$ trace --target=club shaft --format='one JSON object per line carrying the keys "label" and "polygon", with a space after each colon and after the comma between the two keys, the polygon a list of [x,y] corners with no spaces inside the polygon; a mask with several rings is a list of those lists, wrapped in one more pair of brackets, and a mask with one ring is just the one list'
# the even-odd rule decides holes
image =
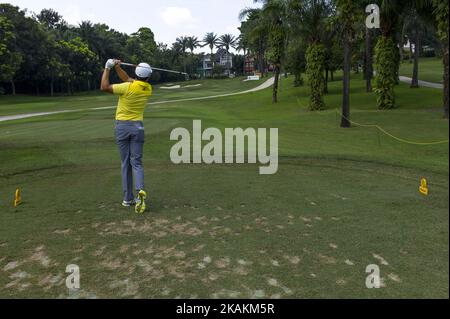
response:
{"label": "club shaft", "polygon": [[[187,75],[188,74],[183,72],[177,71],[176,71],[164,69],[152,67],[150,67],[154,70],[165,72],[167,72],[171,73]],[[129,63],[126,63],[122,62],[121,65],[136,67],[137,67],[137,65]]]}

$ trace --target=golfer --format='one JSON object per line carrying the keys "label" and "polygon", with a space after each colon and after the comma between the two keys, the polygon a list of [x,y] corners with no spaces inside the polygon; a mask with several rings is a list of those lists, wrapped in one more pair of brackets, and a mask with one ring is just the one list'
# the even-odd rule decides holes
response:
{"label": "golfer", "polygon": [[[144,213],[146,206],[145,202],[147,195],[144,189],[144,172],[142,163],[144,139],[145,136],[143,122],[143,116],[145,108],[152,93],[152,88],[148,81],[152,73],[151,67],[146,63],[140,63],[135,69],[136,79],[130,78],[126,72],[120,67],[121,60],[109,59],[106,63],[101,82],[101,91],[111,93],[119,96],[118,107],[117,105],[115,131],[116,141],[119,148],[121,159],[122,188],[124,198],[122,204],[125,208],[135,205],[135,211],[138,213]],[[125,83],[110,85],[109,79],[111,70],[114,68],[119,78]],[[133,186],[138,196],[134,197]],[[133,185],[133,174],[135,183]]]}

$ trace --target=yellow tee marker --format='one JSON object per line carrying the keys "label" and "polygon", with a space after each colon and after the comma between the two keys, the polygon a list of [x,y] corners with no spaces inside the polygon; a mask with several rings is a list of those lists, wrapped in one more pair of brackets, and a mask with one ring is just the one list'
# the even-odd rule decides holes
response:
{"label": "yellow tee marker", "polygon": [[14,206],[15,208],[19,206],[21,203],[21,194],[20,189],[16,189],[15,195]]}
{"label": "yellow tee marker", "polygon": [[429,192],[427,184],[427,180],[424,178],[422,178],[420,187],[419,188],[420,193],[426,196],[430,193]]}

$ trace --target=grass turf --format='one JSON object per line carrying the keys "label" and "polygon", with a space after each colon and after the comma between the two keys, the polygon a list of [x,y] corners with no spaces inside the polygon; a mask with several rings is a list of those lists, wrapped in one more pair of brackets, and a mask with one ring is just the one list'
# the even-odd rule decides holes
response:
{"label": "grass turf", "polygon": [[[113,106],[117,104],[117,97],[99,92],[95,92],[81,93],[70,96],[65,95],[53,97],[47,96],[40,97],[20,95],[18,96],[0,96],[0,116],[42,112],[46,112],[76,109],[74,110]],[[236,79],[214,80],[198,80],[185,82],[169,83],[173,85],[180,85],[182,88],[168,90],[159,88],[168,86],[167,84],[155,85],[153,94],[152,101],[164,101],[199,97],[207,95],[219,95],[243,91],[255,87],[264,80],[243,82],[241,77]]]}
{"label": "grass turf", "polygon": [[[121,197],[118,153],[113,138],[113,110],[73,113],[1,123],[0,128],[0,297],[66,297],[223,298],[334,298],[448,298],[448,145],[419,146],[400,143],[369,128],[340,129],[336,109],[340,104],[340,82],[331,82],[326,111],[318,113],[307,112],[308,88],[293,88],[291,79],[282,79],[279,105],[270,104],[270,90],[220,99],[150,106],[146,116],[145,173],[153,208],[142,216],[120,206]],[[201,119],[204,127],[278,127],[280,136],[280,169],[275,176],[259,176],[257,165],[173,165],[169,159],[171,128],[180,127],[192,128],[192,119]],[[378,124],[396,136],[422,142],[440,140],[448,138],[448,122],[442,119],[440,91],[431,89],[411,90],[405,83],[397,87],[398,110],[376,111],[374,94],[364,94],[364,84],[358,77],[352,80],[352,120],[367,124]],[[65,287],[65,266],[71,263],[80,265],[82,290],[72,296]],[[379,264],[384,288],[370,290],[365,287],[365,267],[370,264]],[[23,190],[24,203],[17,209],[10,208],[16,186]],[[419,180],[426,176],[430,185],[430,196],[424,197],[418,193]],[[98,107],[98,97],[84,97],[86,108]],[[224,85],[239,87],[242,82],[235,80]],[[206,85],[197,94],[211,95]]]}
{"label": "grass turf", "polygon": [[[443,83],[443,63],[442,58],[421,58],[419,61],[419,80],[435,83]],[[413,72],[413,63],[406,61],[401,64],[400,71],[400,75],[406,76],[412,78]]]}

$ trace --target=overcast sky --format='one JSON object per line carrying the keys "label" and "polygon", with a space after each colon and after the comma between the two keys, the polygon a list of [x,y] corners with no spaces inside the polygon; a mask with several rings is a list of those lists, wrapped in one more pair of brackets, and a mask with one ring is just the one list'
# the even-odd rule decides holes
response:
{"label": "overcast sky", "polygon": [[[186,36],[195,35],[201,40],[206,32],[214,32],[220,35],[230,33],[236,36],[240,34],[237,28],[241,25],[238,17],[241,10],[247,7],[256,7],[252,0],[162,0],[130,1],[128,6],[128,1],[80,0],[74,1],[52,0],[19,0],[3,1],[18,6],[22,9],[26,8],[30,11],[37,12],[44,8],[51,8],[57,11],[70,24],[77,25],[80,21],[87,20],[100,23],[105,23],[116,30],[130,34],[137,31],[142,26],[149,27],[155,33],[155,42],[163,42],[170,45],[180,36]],[[203,52],[207,48],[198,50]]]}

